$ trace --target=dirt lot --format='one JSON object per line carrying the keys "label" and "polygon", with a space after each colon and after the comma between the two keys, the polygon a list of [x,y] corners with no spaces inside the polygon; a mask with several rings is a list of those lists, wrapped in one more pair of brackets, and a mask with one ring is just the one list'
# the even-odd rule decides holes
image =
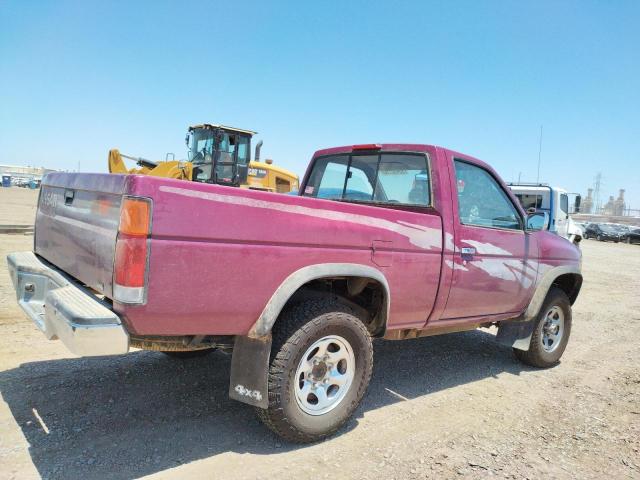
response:
{"label": "dirt lot", "polygon": [[[358,479],[453,478],[640,478],[640,246],[587,241],[583,244],[585,285],[574,309],[573,335],[561,364],[544,372],[519,365],[509,349],[495,344],[492,331],[479,331],[401,342],[377,342],[375,346],[375,373],[364,402],[353,420],[334,438],[308,447],[284,444],[259,423],[250,407],[227,399],[230,357],[219,352],[201,360],[175,361],[157,353],[138,351],[125,356],[84,359],[72,357],[59,342],[48,342],[17,308],[3,259],[0,268],[0,478],[123,479],[146,476],[157,478],[354,478]],[[33,217],[34,192],[0,189],[0,223],[28,223]],[[32,236],[0,235],[0,257],[11,251],[31,248]],[[50,432],[46,434],[36,412]]]}

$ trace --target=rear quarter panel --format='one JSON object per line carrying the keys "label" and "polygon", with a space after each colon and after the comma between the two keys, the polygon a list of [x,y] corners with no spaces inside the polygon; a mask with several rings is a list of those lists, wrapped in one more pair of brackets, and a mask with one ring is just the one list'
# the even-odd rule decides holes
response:
{"label": "rear quarter panel", "polygon": [[[247,333],[279,285],[293,272],[308,265],[327,263],[352,263],[368,265],[380,270],[386,276],[391,292],[389,328],[423,325],[433,306],[438,288],[442,246],[442,228],[440,216],[227,187],[147,177],[135,177],[130,194],[150,197],[154,199],[147,305],[137,307],[115,304],[114,308],[125,317],[134,333],[162,335],[211,334],[227,335]],[[372,242],[377,244],[377,263],[372,256]]]}

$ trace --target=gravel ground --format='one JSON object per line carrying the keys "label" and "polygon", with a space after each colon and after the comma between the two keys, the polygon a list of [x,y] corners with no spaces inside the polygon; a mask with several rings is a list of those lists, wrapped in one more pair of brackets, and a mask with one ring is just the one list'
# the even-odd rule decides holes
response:
{"label": "gravel ground", "polygon": [[[157,353],[137,351],[124,356],[89,359],[75,358],[58,342],[48,342],[17,308],[4,261],[0,265],[0,478],[104,479],[153,478],[305,478],[405,479],[438,478],[640,478],[640,246],[585,241],[583,245],[585,283],[574,309],[573,335],[560,365],[548,370],[534,370],[517,362],[509,349],[495,344],[491,329],[401,342],[376,342],[374,375],[365,400],[352,421],[336,436],[313,446],[285,445],[258,422],[250,407],[227,399],[230,356],[217,352],[206,358],[176,361]],[[0,235],[0,257],[11,251],[31,249],[32,236]],[[19,217],[6,211],[8,203],[0,196],[0,219]],[[33,217],[33,210],[20,204],[18,209]],[[12,223],[29,223],[27,217]]]}

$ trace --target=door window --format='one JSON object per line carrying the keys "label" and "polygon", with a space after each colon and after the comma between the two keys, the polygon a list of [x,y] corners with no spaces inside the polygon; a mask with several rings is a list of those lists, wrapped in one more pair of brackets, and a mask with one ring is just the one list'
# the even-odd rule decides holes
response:
{"label": "door window", "polygon": [[475,165],[459,160],[455,160],[456,181],[460,222],[467,225],[473,225],[485,227],[513,229],[521,229],[521,219],[515,207],[502,188],[489,172]]}
{"label": "door window", "polygon": [[560,197],[560,208],[564,213],[568,215],[569,211],[569,207],[568,196],[567,194],[561,194]]}
{"label": "door window", "polygon": [[247,137],[239,136],[237,140],[237,156],[239,165],[247,165],[249,162],[249,138]]}

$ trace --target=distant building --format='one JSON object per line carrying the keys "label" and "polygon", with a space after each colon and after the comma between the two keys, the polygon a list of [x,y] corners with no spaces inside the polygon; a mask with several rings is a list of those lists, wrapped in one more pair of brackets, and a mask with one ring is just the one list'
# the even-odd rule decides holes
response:
{"label": "distant building", "polygon": [[624,195],[625,191],[624,189],[620,189],[619,192],[619,196],[615,201],[613,207],[613,214],[619,216],[624,215],[626,206],[624,199]]}
{"label": "distant building", "polygon": [[614,202],[614,198],[611,194],[608,201],[602,208],[602,212],[601,213],[605,215],[613,215],[614,213],[614,206],[615,200]]}
{"label": "distant building", "polygon": [[19,166],[9,165],[0,165],[0,176],[11,176],[12,183],[23,181],[38,180],[42,180],[43,176],[50,172],[56,171],[54,170],[41,167]]}
{"label": "distant building", "polygon": [[589,214],[592,212],[593,206],[593,189],[589,187],[586,198],[584,199],[580,208],[580,213]]}

